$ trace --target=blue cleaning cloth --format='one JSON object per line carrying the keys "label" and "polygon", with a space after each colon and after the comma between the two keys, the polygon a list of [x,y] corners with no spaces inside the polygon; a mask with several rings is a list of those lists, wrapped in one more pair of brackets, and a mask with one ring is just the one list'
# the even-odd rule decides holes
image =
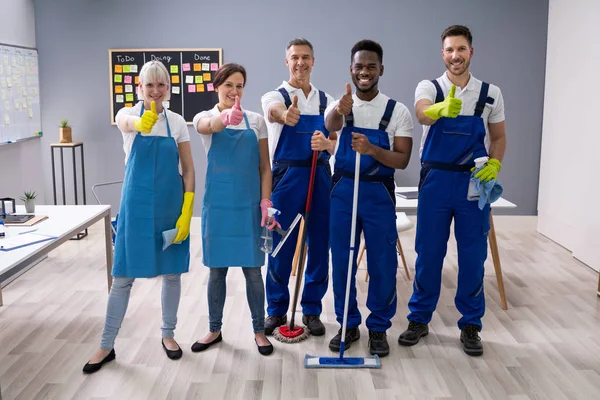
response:
{"label": "blue cleaning cloth", "polygon": [[478,206],[481,211],[484,208],[486,204],[490,204],[498,200],[501,196],[503,192],[503,186],[501,182],[493,179],[487,182],[483,182],[478,178],[475,177],[475,174],[482,168],[479,168],[473,172],[470,179],[473,185],[473,192],[468,195],[474,195],[479,197],[478,202]]}
{"label": "blue cleaning cloth", "polygon": [[162,248],[163,252],[167,248],[172,244],[181,244],[181,240],[180,242],[174,242],[174,240],[178,232],[178,228],[174,228],[176,229],[173,229],[162,232],[163,242],[163,246]]}

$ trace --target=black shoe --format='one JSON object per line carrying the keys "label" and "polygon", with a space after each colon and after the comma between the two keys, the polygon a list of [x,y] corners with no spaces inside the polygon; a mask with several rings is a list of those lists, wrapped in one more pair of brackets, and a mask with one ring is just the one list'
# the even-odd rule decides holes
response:
{"label": "black shoe", "polygon": [[483,354],[483,348],[479,334],[480,328],[476,325],[466,325],[461,331],[460,339],[463,344],[463,348],[466,354],[473,356],[479,356]]}
{"label": "black shoe", "polygon": [[282,325],[286,324],[287,320],[287,315],[282,315],[284,316],[268,316],[265,318],[264,327],[265,335],[270,336],[268,335],[272,335],[274,329]]}
{"label": "black shoe", "polygon": [[409,320],[409,325],[407,329],[399,336],[398,341],[399,344],[405,346],[411,346],[416,344],[419,342],[420,338],[428,335],[429,331],[428,325],[424,324],[417,323]]}
{"label": "black shoe", "polygon": [[[350,349],[352,342],[359,340],[360,336],[359,327],[355,328],[346,328],[346,334],[344,342],[345,350]],[[340,352],[340,348],[342,333],[342,329],[340,328],[337,335],[332,338],[329,343],[329,349],[335,352]]]}
{"label": "black shoe", "polygon": [[380,357],[386,357],[389,353],[389,346],[387,340],[387,336],[386,332],[377,332],[369,330],[369,340],[368,344],[370,351],[371,355],[377,355]]}
{"label": "black shoe", "polygon": [[325,328],[324,324],[320,321],[320,317],[315,315],[303,315],[302,320],[303,324],[306,325],[311,335],[316,336],[321,336],[325,334]]}
{"label": "black shoe", "polygon": [[181,358],[183,353],[182,350],[178,344],[177,343],[178,349],[176,350],[169,350],[165,345],[163,340],[161,340],[163,348],[165,352],[169,359],[174,360],[176,360]]}
{"label": "black shoe", "polygon": [[115,360],[116,356],[114,349],[112,349],[108,355],[102,360],[99,363],[91,364],[89,362],[82,368],[83,373],[90,374],[96,372],[101,369],[102,365],[113,360]]}
{"label": "black shoe", "polygon": [[192,352],[199,352],[203,351],[207,349],[214,344],[221,342],[223,338],[222,337],[222,333],[220,332],[217,338],[212,341],[208,343],[205,343],[195,342],[191,347]]}
{"label": "black shoe", "polygon": [[266,346],[259,346],[255,338],[255,342],[257,346],[259,353],[264,356],[270,355],[273,351],[274,349],[272,344],[270,344]]}

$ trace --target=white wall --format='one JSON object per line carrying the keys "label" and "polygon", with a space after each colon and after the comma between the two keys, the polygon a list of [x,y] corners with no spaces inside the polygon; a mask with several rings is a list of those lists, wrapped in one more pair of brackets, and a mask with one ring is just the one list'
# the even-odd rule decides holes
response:
{"label": "white wall", "polygon": [[[37,203],[41,204],[45,202],[44,189],[44,178],[41,152],[43,151],[40,139],[34,139],[19,143],[0,146],[0,174],[1,178],[0,197],[9,197],[18,198],[26,190],[35,190],[38,194]],[[0,0],[0,43],[30,47],[36,47],[35,34],[34,0]]]}
{"label": "white wall", "polygon": [[600,62],[600,47],[598,43],[600,28],[598,21],[600,14],[600,0],[550,0],[549,11],[545,91],[538,208],[538,231],[573,252],[573,256],[596,270],[600,270],[600,212],[598,206],[600,198],[600,187],[598,183],[598,165],[591,157],[597,158],[600,147],[600,126],[595,123],[600,110],[593,108],[597,101],[593,96],[600,94],[600,82],[598,78],[598,66]]}

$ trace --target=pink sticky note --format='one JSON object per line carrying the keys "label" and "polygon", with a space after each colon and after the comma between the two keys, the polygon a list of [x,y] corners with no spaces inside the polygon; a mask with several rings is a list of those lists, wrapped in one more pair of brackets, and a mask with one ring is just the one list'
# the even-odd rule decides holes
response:
{"label": "pink sticky note", "polygon": [[185,71],[190,71],[190,63],[184,63],[182,66],[182,70]]}
{"label": "pink sticky note", "polygon": [[214,91],[214,88],[212,83],[208,83],[207,86],[207,91]]}
{"label": "pink sticky note", "polygon": [[128,75],[124,76],[124,83],[127,84],[131,84],[132,82],[132,77]]}
{"label": "pink sticky note", "polygon": [[193,93],[191,92],[196,92],[196,87],[193,83],[192,85],[188,85],[188,92]]}
{"label": "pink sticky note", "polygon": [[211,66],[210,67],[211,71],[217,71],[218,69],[218,63],[211,63]]}

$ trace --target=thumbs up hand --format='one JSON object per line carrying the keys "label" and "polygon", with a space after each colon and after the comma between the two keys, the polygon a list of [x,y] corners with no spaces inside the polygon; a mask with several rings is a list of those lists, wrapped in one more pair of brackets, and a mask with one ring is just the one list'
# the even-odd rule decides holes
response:
{"label": "thumbs up hand", "polygon": [[233,125],[233,126],[237,125],[242,121],[243,117],[243,113],[241,109],[239,96],[236,96],[235,105],[230,109],[223,110],[220,115],[221,120],[224,126]]}
{"label": "thumbs up hand", "polygon": [[298,97],[294,96],[292,104],[290,106],[284,115],[284,123],[289,126],[294,126],[298,123],[300,116],[300,111],[298,107]]}
{"label": "thumbs up hand", "polygon": [[353,101],[351,87],[349,83],[346,83],[346,92],[340,99],[336,108],[337,113],[345,116],[349,115],[352,109],[353,105]]}
{"label": "thumbs up hand", "polygon": [[442,117],[456,118],[460,112],[462,108],[462,100],[454,97],[455,96],[456,86],[452,84],[449,94],[443,102],[438,103],[431,105],[428,109],[424,111],[424,114],[432,120],[436,120]]}
{"label": "thumbs up hand", "polygon": [[158,115],[156,111],[156,105],[155,101],[151,101],[151,110],[146,110],[143,114],[134,124],[135,130],[143,134],[147,134],[151,133],[153,127],[158,120]]}

